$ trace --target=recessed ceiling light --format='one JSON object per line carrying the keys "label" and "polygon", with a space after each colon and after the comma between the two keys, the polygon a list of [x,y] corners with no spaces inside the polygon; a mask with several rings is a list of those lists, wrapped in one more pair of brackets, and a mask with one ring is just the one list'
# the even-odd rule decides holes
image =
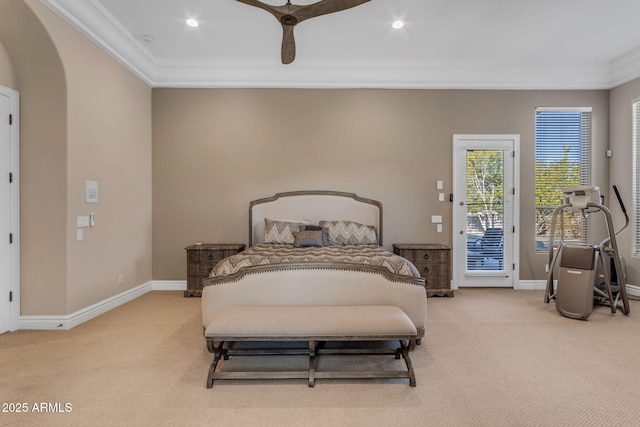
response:
{"label": "recessed ceiling light", "polygon": [[395,29],[399,29],[403,27],[404,26],[404,22],[400,20],[397,20],[393,22],[392,27]]}
{"label": "recessed ceiling light", "polygon": [[196,19],[190,18],[186,20],[186,24],[189,26],[194,28],[199,26],[199,22]]}

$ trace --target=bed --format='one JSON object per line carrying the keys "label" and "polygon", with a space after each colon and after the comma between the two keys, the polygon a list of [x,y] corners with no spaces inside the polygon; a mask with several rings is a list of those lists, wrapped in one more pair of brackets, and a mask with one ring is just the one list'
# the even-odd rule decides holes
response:
{"label": "bed", "polygon": [[222,311],[229,307],[248,306],[393,306],[400,308],[414,324],[419,337],[425,336],[426,302],[424,280],[410,262],[384,249],[382,245],[382,204],[377,201],[360,197],[352,193],[329,191],[299,191],[285,193],[249,202],[249,246],[246,251],[228,258],[217,264],[203,284],[202,301],[203,324],[205,328]]}

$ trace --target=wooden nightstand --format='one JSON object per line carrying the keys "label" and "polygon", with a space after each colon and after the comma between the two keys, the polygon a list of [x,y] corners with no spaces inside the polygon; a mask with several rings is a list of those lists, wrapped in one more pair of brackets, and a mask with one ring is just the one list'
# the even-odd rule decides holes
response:
{"label": "wooden nightstand", "polygon": [[454,296],[454,292],[451,288],[449,271],[450,247],[439,244],[393,244],[393,249],[394,253],[407,259],[413,263],[419,271],[425,281],[426,292],[428,297],[435,296]]}
{"label": "wooden nightstand", "polygon": [[184,293],[184,297],[200,297],[202,293],[202,280],[208,277],[213,267],[221,260],[235,254],[242,252],[245,248],[245,244],[197,244],[185,248],[187,252],[187,289]]}

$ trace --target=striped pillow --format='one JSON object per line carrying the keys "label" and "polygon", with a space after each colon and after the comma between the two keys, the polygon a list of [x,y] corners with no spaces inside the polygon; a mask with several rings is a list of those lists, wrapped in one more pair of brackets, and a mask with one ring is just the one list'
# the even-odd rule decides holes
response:
{"label": "striped pillow", "polygon": [[329,244],[332,245],[342,246],[349,245],[377,245],[378,241],[375,227],[366,225],[351,221],[319,221],[320,226],[328,229],[329,239]]}
{"label": "striped pillow", "polygon": [[265,218],[264,243],[285,244],[294,244],[294,233],[304,229],[305,221],[273,220],[274,219]]}

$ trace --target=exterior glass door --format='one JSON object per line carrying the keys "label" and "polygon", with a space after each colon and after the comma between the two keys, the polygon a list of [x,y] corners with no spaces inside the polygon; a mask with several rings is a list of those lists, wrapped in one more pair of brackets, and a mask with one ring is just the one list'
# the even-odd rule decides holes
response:
{"label": "exterior glass door", "polygon": [[513,287],[516,275],[516,229],[514,219],[517,205],[516,184],[516,148],[519,138],[515,135],[454,135],[454,226],[453,280],[456,287]]}

